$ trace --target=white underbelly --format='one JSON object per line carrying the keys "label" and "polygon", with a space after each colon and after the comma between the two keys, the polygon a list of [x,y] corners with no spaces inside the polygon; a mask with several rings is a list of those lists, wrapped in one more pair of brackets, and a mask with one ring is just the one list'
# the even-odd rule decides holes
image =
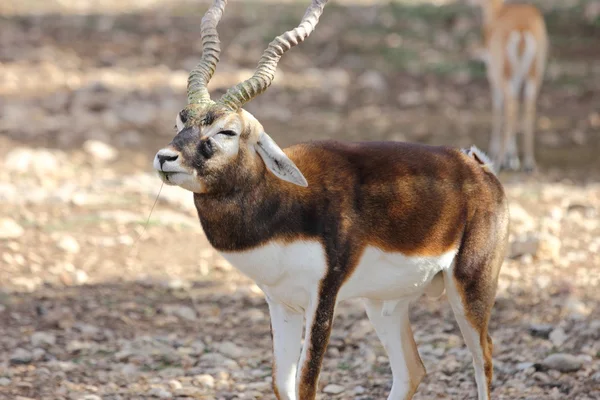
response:
{"label": "white underbelly", "polygon": [[[326,257],[322,245],[315,241],[304,241],[289,244],[272,242],[262,247],[243,252],[221,253],[231,264],[256,282],[268,296],[293,308],[305,308],[316,291],[326,272]],[[354,298],[365,298],[385,300],[403,299],[420,295],[435,275],[452,264],[456,250],[450,251],[437,256],[406,256],[400,253],[389,253],[373,247],[367,247],[364,252],[357,266],[342,287],[338,295],[338,301]]]}

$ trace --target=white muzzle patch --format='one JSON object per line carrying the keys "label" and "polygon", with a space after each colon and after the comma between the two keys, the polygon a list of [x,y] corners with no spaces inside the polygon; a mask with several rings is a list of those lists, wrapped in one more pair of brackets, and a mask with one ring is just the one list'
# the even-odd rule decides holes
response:
{"label": "white muzzle patch", "polygon": [[169,148],[163,148],[156,153],[153,163],[153,166],[158,175],[165,184],[169,185],[182,187],[184,189],[197,193],[201,193],[205,191],[205,187],[199,180],[196,171],[190,171],[181,164],[182,158],[179,152]]}

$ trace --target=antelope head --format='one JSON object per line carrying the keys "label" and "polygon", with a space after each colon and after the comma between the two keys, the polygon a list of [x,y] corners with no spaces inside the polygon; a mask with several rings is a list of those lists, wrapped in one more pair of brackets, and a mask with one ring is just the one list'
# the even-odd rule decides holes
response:
{"label": "antelope head", "polygon": [[220,44],[216,28],[222,16],[227,0],[216,0],[202,18],[201,31],[203,50],[201,61],[189,74],[187,91],[188,105],[176,115],[177,134],[168,146],[158,151],[154,159],[154,167],[165,184],[178,186],[196,193],[214,193],[233,190],[240,185],[259,180],[269,170],[278,178],[300,186],[307,186],[307,181],[296,166],[265,131],[257,119],[242,108],[244,104],[265,91],[273,81],[278,61],[287,50],[305,40],[315,28],[327,0],[314,0],[307,10],[298,27],[275,38],[264,52],[252,77],[231,88],[217,101],[211,100],[207,87],[208,82],[214,74],[220,53]]}

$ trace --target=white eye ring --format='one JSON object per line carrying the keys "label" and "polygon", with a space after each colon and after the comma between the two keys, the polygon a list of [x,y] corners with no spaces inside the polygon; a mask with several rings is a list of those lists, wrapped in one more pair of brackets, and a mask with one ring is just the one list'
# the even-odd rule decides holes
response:
{"label": "white eye ring", "polygon": [[181,119],[180,113],[177,113],[176,120],[177,133],[184,129],[185,126]]}

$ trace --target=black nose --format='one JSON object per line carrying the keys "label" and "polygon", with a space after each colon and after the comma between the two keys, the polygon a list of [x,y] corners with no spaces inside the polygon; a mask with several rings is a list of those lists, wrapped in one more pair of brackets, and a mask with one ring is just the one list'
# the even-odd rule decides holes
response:
{"label": "black nose", "polygon": [[177,158],[180,156],[176,155],[164,155],[158,154],[157,157],[159,161],[162,170],[163,165],[166,161],[170,161],[169,162],[177,160]]}

